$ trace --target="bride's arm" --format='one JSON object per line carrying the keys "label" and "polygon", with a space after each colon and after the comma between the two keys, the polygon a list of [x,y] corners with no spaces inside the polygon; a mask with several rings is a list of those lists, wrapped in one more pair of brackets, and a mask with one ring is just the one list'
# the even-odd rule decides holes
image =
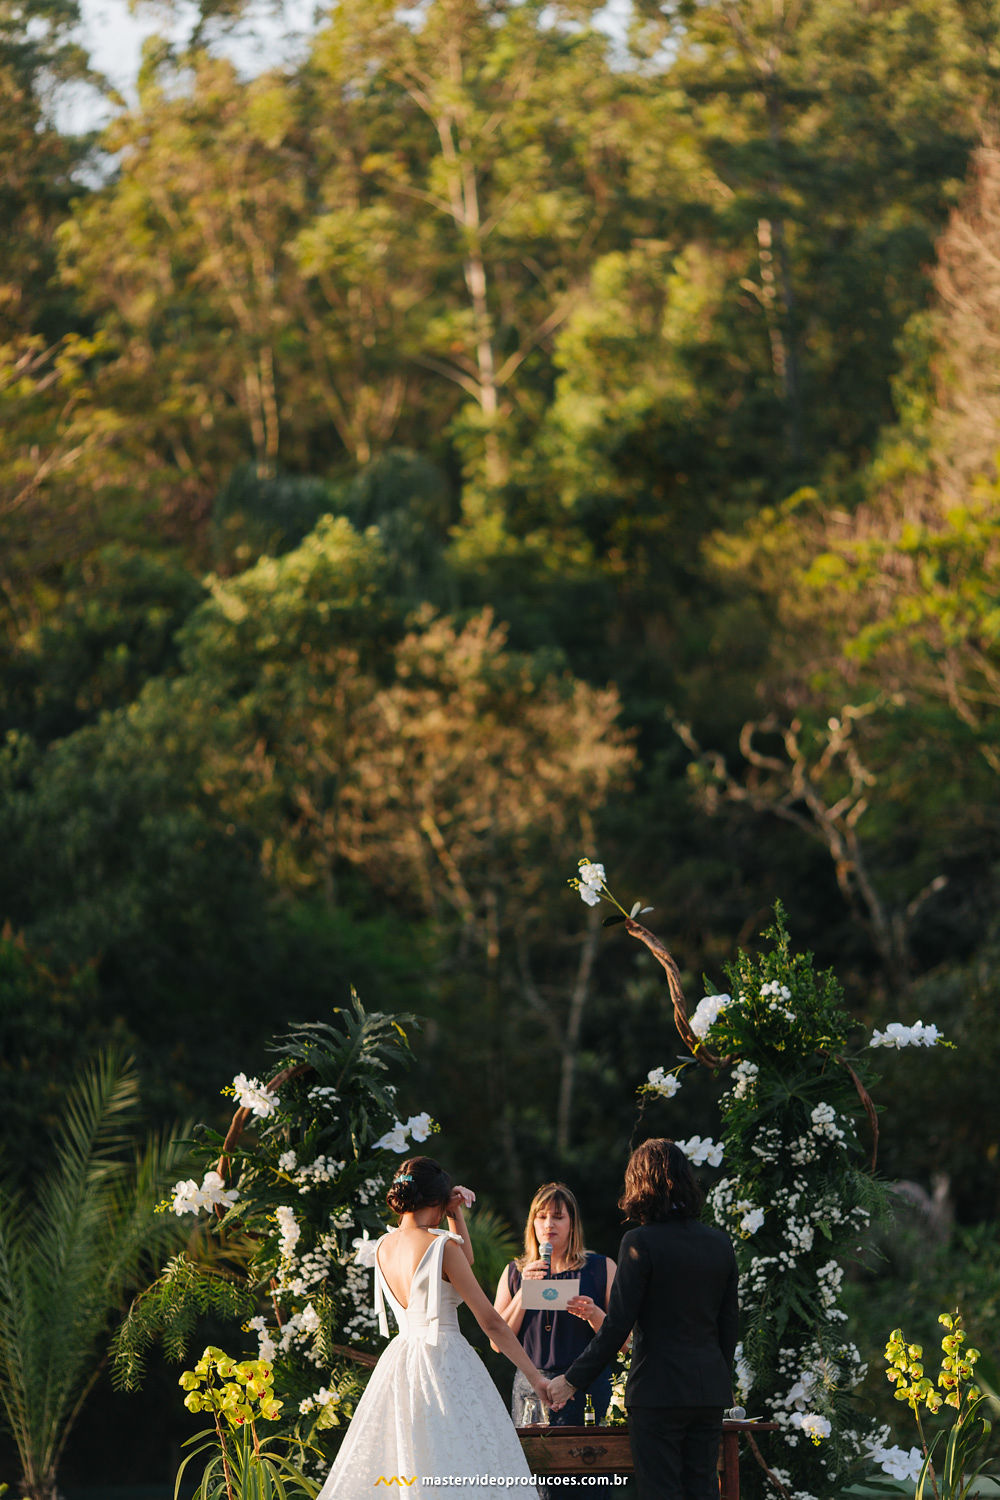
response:
{"label": "bride's arm", "polygon": [[465,1200],[464,1195],[470,1191],[457,1186],[452,1192],[445,1209],[449,1230],[460,1235],[463,1241],[462,1250],[470,1266],[474,1263],[474,1253],[469,1233],[465,1222],[464,1213]]}
{"label": "bride's arm", "polygon": [[446,1246],[444,1254],[444,1267],[448,1280],[465,1302],[495,1349],[504,1354],[527,1378],[532,1387],[542,1400],[548,1402],[548,1384],[530,1359],[502,1316],[489,1301],[456,1243],[451,1240]]}

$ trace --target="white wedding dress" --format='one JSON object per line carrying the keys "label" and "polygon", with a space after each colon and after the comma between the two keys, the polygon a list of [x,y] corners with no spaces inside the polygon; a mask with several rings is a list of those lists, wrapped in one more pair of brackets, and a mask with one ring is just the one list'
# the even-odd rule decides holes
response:
{"label": "white wedding dress", "polygon": [[[382,1353],[352,1419],[339,1453],[317,1500],[369,1500],[375,1490],[436,1500],[469,1500],[478,1488],[469,1481],[479,1478],[479,1494],[502,1493],[538,1500],[513,1424],[482,1360],[460,1332],[456,1313],[462,1299],[442,1277],[442,1260],[447,1239],[462,1240],[448,1231],[433,1231],[435,1236],[412,1275],[406,1309],[398,1304],[380,1270],[377,1243],[375,1257],[375,1302],[383,1335],[389,1336],[384,1302],[389,1301],[400,1331]],[[508,1478],[504,1491],[490,1487],[487,1476]]]}

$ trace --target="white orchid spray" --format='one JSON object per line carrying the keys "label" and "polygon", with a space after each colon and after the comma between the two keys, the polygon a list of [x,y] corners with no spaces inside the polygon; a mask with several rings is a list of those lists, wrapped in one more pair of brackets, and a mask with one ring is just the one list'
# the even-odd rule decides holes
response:
{"label": "white orchid spray", "polygon": [[652,911],[652,906],[643,906],[641,901],[636,901],[628,912],[608,888],[604,864],[582,857],[578,863],[578,876],[570,878],[568,883],[579,892],[581,899],[589,906],[597,906],[603,899],[615,907],[617,914],[604,919],[604,925],[609,926]]}

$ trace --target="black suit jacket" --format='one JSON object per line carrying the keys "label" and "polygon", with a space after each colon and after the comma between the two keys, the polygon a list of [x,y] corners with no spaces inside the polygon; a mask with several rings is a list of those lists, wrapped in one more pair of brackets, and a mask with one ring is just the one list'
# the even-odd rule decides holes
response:
{"label": "black suit jacket", "polygon": [[626,1406],[729,1406],[732,1401],[731,1370],[738,1333],[737,1267],[732,1243],[724,1232],[695,1220],[680,1218],[631,1229],[622,1240],[605,1322],[584,1351],[567,1370],[566,1379],[578,1390],[589,1386],[598,1372],[610,1363],[630,1332],[634,1332],[632,1360],[625,1396]]}

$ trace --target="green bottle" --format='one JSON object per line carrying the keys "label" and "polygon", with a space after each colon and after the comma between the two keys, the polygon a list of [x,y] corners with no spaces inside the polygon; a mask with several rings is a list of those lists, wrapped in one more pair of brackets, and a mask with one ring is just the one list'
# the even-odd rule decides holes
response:
{"label": "green bottle", "polygon": [[596,1415],[591,1395],[587,1393],[585,1401],[584,1420],[584,1424],[588,1426],[592,1425],[596,1425]]}

